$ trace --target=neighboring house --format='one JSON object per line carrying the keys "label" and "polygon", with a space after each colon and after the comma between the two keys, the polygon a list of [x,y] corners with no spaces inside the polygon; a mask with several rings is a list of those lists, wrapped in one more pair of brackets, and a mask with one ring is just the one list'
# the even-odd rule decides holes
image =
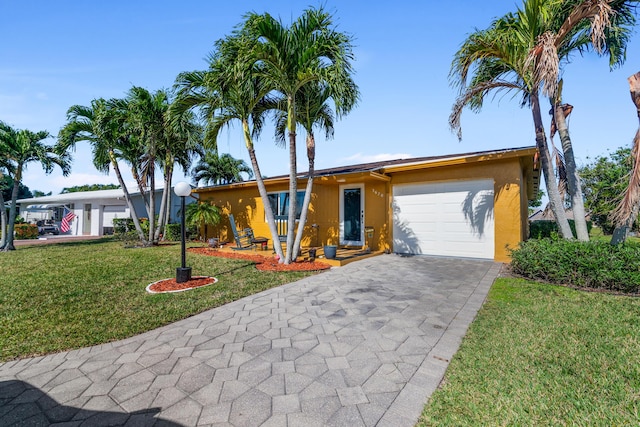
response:
{"label": "neighboring house", "polygon": [[[555,221],[555,216],[551,210],[552,209],[547,209],[543,210],[538,210],[528,217],[530,221]],[[568,220],[574,220],[574,215],[572,209],[565,209],[565,213]],[[588,222],[590,219],[590,215],[588,213],[585,218]]]}
{"label": "neighboring house", "polygon": [[[385,250],[403,254],[421,254],[491,259],[498,261],[509,261],[507,247],[514,247],[528,236],[528,200],[533,199],[538,190],[539,174],[535,147],[520,148],[432,157],[402,159],[317,170],[307,222],[304,229],[303,246],[319,247],[329,243],[349,247],[368,247],[376,252]],[[195,189],[201,199],[213,201],[226,215],[233,214],[238,228],[252,227],[254,234],[271,238],[265,219],[264,201],[259,197],[256,181],[245,182]],[[275,215],[286,215],[288,210],[288,175],[264,179]],[[224,241],[233,241],[229,221],[224,219],[210,237],[219,237]],[[298,183],[300,205],[306,182],[305,175],[300,173]]]}
{"label": "neighboring house", "polygon": [[[130,217],[130,211],[124,198],[124,193],[122,189],[76,192],[18,200],[19,214],[25,221],[35,223],[40,220],[52,220],[59,225],[65,208],[72,210],[76,217],[71,224],[71,230],[66,234],[73,235],[81,235],[100,236],[113,233],[113,219]],[[131,193],[135,210],[139,218],[148,216],[140,192]],[[172,191],[170,197],[171,208],[170,213],[170,222],[175,222],[179,219],[178,214],[180,207],[180,200]],[[156,189],[156,215],[159,211],[162,193],[162,189]],[[192,198],[187,198],[187,204],[196,200]]]}

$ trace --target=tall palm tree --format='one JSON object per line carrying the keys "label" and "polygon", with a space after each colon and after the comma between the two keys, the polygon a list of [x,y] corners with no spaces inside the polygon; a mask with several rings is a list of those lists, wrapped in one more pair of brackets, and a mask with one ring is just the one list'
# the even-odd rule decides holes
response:
{"label": "tall palm tree", "polygon": [[191,111],[184,111],[179,114],[169,107],[165,113],[165,135],[164,142],[160,148],[159,164],[163,171],[164,179],[164,190],[162,195],[158,225],[153,239],[158,240],[161,233],[163,234],[164,228],[169,221],[169,213],[173,171],[176,165],[180,166],[186,177],[196,155],[202,155],[203,129],[195,120],[195,114]]}
{"label": "tall palm tree", "polygon": [[551,208],[555,216],[561,236],[565,238],[573,238],[556,182],[543,124],[539,99],[539,86],[534,81],[531,68],[527,63],[528,53],[537,41],[537,29],[541,27],[539,11],[532,11],[531,7],[495,20],[487,30],[479,30],[469,36],[455,55],[451,68],[450,75],[453,85],[460,88],[460,94],[455,103],[450,118],[450,126],[462,138],[460,120],[463,108],[468,107],[475,111],[479,111],[483,104],[485,96],[492,92],[507,91],[516,91],[522,95],[522,105],[530,107],[534,123],[536,144],[538,149]]}
{"label": "tall palm tree", "polygon": [[[144,88],[134,86],[128,93],[127,98],[129,115],[128,120],[131,127],[131,131],[137,138],[143,151],[143,155],[140,163],[142,180],[149,186],[148,197],[149,236],[147,241],[153,244],[156,240],[156,224],[155,211],[156,201],[155,190],[156,186],[155,179],[156,165],[165,140],[165,115],[169,107],[169,99],[166,91],[160,90],[153,93]],[[164,188],[165,193],[171,189]]]}
{"label": "tall palm tree", "polygon": [[[244,140],[260,195],[266,204],[269,199],[255,152],[254,139],[258,137],[262,129],[267,112],[277,105],[269,97],[270,88],[252,72],[252,65],[243,60],[243,53],[250,49],[254,42],[246,37],[240,30],[231,36],[217,41],[215,48],[209,59],[210,65],[208,70],[181,73],[176,80],[177,98],[172,107],[179,111],[195,108],[200,110],[207,123],[205,135],[205,148],[216,149],[218,136],[222,129],[236,121],[241,123]],[[278,232],[273,211],[265,207],[265,215],[273,241],[278,241]],[[276,253],[281,261],[284,257],[280,245],[275,245]]]}
{"label": "tall palm tree", "polygon": [[233,158],[230,154],[226,153],[219,155],[217,151],[209,150],[204,153],[204,155],[194,167],[192,171],[192,176],[196,184],[203,183],[206,185],[218,185],[244,181],[242,174],[246,173],[250,179],[253,175],[253,171],[243,160]]}
{"label": "tall palm tree", "polygon": [[70,173],[70,155],[66,152],[56,154],[53,147],[45,144],[44,140],[50,137],[49,133],[45,131],[34,132],[27,130],[16,130],[3,124],[0,130],[0,153],[5,153],[6,157],[12,166],[8,171],[14,182],[11,201],[6,241],[1,250],[5,251],[16,250],[13,243],[14,237],[14,225],[17,214],[16,203],[20,184],[22,180],[24,170],[29,163],[40,163],[47,174],[51,173],[56,165],[62,169],[64,177]]}
{"label": "tall palm tree", "polygon": [[70,148],[74,148],[78,142],[87,142],[92,146],[93,163],[98,171],[108,174],[111,166],[115,173],[119,184],[123,191],[126,202],[137,233],[140,240],[144,240],[144,235],[129,192],[122,175],[118,161],[124,157],[131,144],[128,137],[122,129],[123,123],[121,114],[113,106],[121,101],[115,100],[94,99],[89,106],[74,105],[67,111],[67,122],[59,132],[55,151],[59,153],[67,152]]}
{"label": "tall palm tree", "polygon": [[634,4],[638,1],[618,0],[573,0],[564,2],[557,5],[551,4],[554,9],[550,16],[551,23],[543,34],[538,37],[538,43],[530,53],[529,60],[536,63],[535,75],[543,85],[544,93],[550,98],[552,105],[552,133],[555,126],[559,134],[563,151],[564,166],[566,170],[566,182],[571,200],[575,221],[577,239],[584,241],[589,240],[585,214],[582,186],[576,164],[571,140],[566,120],[567,112],[572,111],[562,101],[562,81],[559,77],[561,68],[560,62],[571,53],[592,50],[601,55],[608,54],[610,68],[623,64],[626,58],[626,46],[635,23]]}
{"label": "tall palm tree", "polygon": [[[288,27],[267,13],[260,15],[253,13],[247,15],[244,29],[254,41],[248,59],[258,66],[255,70],[270,88],[279,93],[287,102],[287,125],[289,148],[289,209],[288,216],[289,224],[294,224],[297,210],[297,179],[296,134],[297,116],[296,99],[298,94],[306,85],[317,82],[330,88],[338,112],[350,109],[352,105],[343,105],[343,100],[353,98],[344,94],[354,90],[355,86],[351,83],[353,53],[351,36],[333,29],[332,15],[320,8],[316,9],[309,8]],[[286,247],[285,264],[289,263],[296,256],[293,250],[295,227],[288,227]]]}
{"label": "tall palm tree", "polygon": [[[5,202],[3,194],[3,189],[5,188],[0,187],[0,249],[4,246],[6,242],[8,217],[7,216],[7,210],[5,207]],[[8,151],[6,151],[6,147],[0,142],[0,183],[3,183],[4,173],[7,173],[11,167],[8,156]],[[10,131],[9,126],[0,121],[0,133]]]}
{"label": "tall palm tree", "polygon": [[[476,111],[481,108],[485,96],[490,92],[503,90],[521,92],[522,104],[531,107],[539,153],[551,208],[554,213],[561,235],[566,238],[573,238],[564,209],[564,204],[558,191],[541,115],[539,98],[541,90],[546,96],[556,99],[560,65],[567,62],[570,54],[598,46],[610,15],[600,12],[609,7],[608,3],[625,3],[620,1],[590,0],[573,0],[562,2],[555,0],[525,0],[521,9],[493,22],[489,29],[477,31],[468,38],[454,57],[450,75],[454,84],[460,87],[460,94],[453,108],[449,123],[460,135],[460,115],[465,105]],[[608,48],[613,57],[620,53],[619,45],[611,44]],[[574,194],[579,194],[574,180],[572,187]],[[564,118],[556,115],[556,123]],[[568,157],[574,159],[571,152]],[[608,30],[613,34],[615,30]],[[585,237],[581,231],[581,238]]]}
{"label": "tall palm tree", "polygon": [[[310,203],[315,173],[315,157],[316,149],[314,127],[324,131],[326,139],[333,138],[335,114],[329,103],[332,99],[330,87],[314,82],[304,87],[297,95],[296,106],[298,110],[296,116],[298,123],[306,130],[306,143],[308,163],[307,181],[304,198],[292,253],[299,253],[302,237]],[[287,120],[286,107],[278,112],[276,120],[276,139],[284,144],[285,139]],[[353,85],[353,89],[347,93],[351,98],[342,100],[344,115],[356,104],[358,96],[358,90],[353,81],[346,83]],[[287,103],[282,103],[284,108]]]}

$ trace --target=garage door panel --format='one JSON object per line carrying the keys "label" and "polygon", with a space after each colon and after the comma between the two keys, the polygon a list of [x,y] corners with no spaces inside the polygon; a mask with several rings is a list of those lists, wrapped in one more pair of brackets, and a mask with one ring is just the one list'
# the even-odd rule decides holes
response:
{"label": "garage door panel", "polygon": [[393,187],[394,226],[394,251],[400,253],[424,254],[494,259],[493,190],[493,180],[482,180],[397,185]]}

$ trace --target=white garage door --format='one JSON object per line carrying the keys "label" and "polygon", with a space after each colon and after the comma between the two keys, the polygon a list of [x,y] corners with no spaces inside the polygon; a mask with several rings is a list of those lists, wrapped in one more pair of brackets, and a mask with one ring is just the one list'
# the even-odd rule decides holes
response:
{"label": "white garage door", "polygon": [[493,180],[482,180],[393,185],[393,199],[394,219],[393,232],[394,252],[399,253],[481,258],[494,259],[494,230],[493,209],[494,187]]}

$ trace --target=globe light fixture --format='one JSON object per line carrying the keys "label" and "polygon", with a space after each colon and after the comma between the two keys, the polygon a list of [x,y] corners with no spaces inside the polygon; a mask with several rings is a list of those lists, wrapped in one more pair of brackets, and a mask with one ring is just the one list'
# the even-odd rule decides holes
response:
{"label": "globe light fixture", "polygon": [[189,183],[185,182],[180,182],[175,185],[174,190],[175,194],[181,198],[181,267],[176,269],[176,283],[183,283],[191,280],[191,267],[186,267],[186,237],[185,214],[185,198],[191,194],[191,187]]}

